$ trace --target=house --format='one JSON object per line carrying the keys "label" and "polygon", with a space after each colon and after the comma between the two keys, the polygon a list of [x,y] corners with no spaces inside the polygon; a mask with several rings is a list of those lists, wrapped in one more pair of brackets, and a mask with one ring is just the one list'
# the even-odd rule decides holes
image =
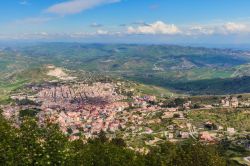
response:
{"label": "house", "polygon": [[182,139],[188,139],[189,137],[189,133],[187,132],[181,132],[180,134]]}
{"label": "house", "polygon": [[156,100],[156,96],[144,96],[144,100],[148,102],[155,102]]}
{"label": "house", "polygon": [[238,98],[236,97],[231,97],[233,98],[227,97],[226,98],[221,100],[221,105],[224,107],[231,107],[235,108],[239,106]]}
{"label": "house", "polygon": [[236,97],[232,97],[231,102],[231,107],[235,108],[239,106],[238,98]]}
{"label": "house", "polygon": [[172,112],[164,112],[163,116],[161,117],[164,119],[173,118],[174,113]]}
{"label": "house", "polygon": [[152,134],[153,132],[153,130],[149,128],[146,128],[145,130],[145,134]]}
{"label": "house", "polygon": [[167,111],[172,112],[177,112],[178,111],[178,107],[174,108],[167,108]]}
{"label": "house", "polygon": [[174,130],[175,126],[174,128],[174,125],[170,125],[166,127],[170,130]]}
{"label": "house", "polygon": [[201,132],[199,137],[201,141],[202,140],[205,141],[210,142],[214,141],[214,138],[208,133],[210,132]]}
{"label": "house", "polygon": [[190,107],[192,103],[193,102],[189,101],[185,103],[184,102],[183,107],[185,109],[190,109]]}
{"label": "house", "polygon": [[169,139],[173,139],[174,137],[174,133],[169,133],[168,136]]}
{"label": "house", "polygon": [[222,126],[218,126],[218,130],[223,130],[225,128]]}
{"label": "house", "polygon": [[221,105],[224,107],[229,107],[230,106],[230,102],[229,102],[228,98],[223,99],[221,101]]}
{"label": "house", "polygon": [[227,133],[230,135],[234,135],[236,132],[234,128],[227,128]]}

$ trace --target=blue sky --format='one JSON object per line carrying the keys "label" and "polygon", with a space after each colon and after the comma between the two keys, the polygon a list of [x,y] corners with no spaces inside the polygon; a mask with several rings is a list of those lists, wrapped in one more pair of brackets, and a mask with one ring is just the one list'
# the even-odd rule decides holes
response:
{"label": "blue sky", "polygon": [[239,44],[250,43],[250,12],[249,8],[250,4],[250,0],[10,0],[6,1],[0,5],[0,40],[27,40],[68,41],[101,42],[108,42],[155,43],[194,43],[198,44],[202,43],[219,44]]}

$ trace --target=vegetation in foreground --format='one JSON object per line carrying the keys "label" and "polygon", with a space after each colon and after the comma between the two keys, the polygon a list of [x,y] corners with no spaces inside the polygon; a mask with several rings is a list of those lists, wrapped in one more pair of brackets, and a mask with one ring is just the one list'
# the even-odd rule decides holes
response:
{"label": "vegetation in foreground", "polygon": [[187,166],[193,165],[194,166],[221,166],[226,165],[226,160],[222,157],[220,155],[215,146],[202,145],[198,143],[190,142],[175,145],[171,143],[167,143],[151,148],[149,154],[140,154],[128,149],[122,139],[117,138],[112,140],[108,140],[103,132],[100,133],[98,138],[84,142],[80,140],[73,141],[69,141],[67,137],[59,131],[58,125],[48,124],[45,126],[38,126],[35,119],[29,118],[25,118],[19,129],[14,127],[0,115],[0,131],[1,129],[0,138],[0,165],[75,165],[98,166],[132,165],[139,166],[137,165],[159,166],[164,165]]}

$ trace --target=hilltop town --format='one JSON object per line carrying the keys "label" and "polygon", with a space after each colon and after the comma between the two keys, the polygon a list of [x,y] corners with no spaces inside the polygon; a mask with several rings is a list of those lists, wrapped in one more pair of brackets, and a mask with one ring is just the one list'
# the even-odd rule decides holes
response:
{"label": "hilltop town", "polygon": [[[60,79],[63,81],[52,81],[41,84],[29,84],[20,92],[13,93],[11,96],[12,104],[2,105],[3,115],[17,125],[21,123],[23,117],[27,116],[32,116],[37,118],[40,125],[48,122],[57,123],[60,127],[61,131],[70,136],[70,140],[95,138],[102,131],[106,132],[107,136],[110,138],[120,137],[127,141],[131,148],[141,151],[145,151],[145,146],[153,146],[160,142],[169,141],[176,142],[188,139],[193,139],[209,143],[215,143],[226,138],[233,140],[245,147],[249,149],[250,145],[246,138],[249,134],[250,128],[250,124],[247,120],[250,116],[248,109],[250,106],[250,97],[242,96],[209,96],[205,97],[175,96],[157,96],[150,94],[141,94],[133,85],[137,83],[130,83],[123,81],[112,81],[93,82],[89,83],[77,81],[72,81],[72,79]],[[240,121],[244,121],[246,126],[241,128],[236,125],[231,126],[220,120],[214,120],[211,114],[223,114],[227,111],[232,114],[240,113],[244,116]],[[199,114],[208,115],[208,117],[196,120]],[[67,76],[63,73],[63,77]]]}
{"label": "hilltop town", "polygon": [[[100,133],[104,133],[109,140],[120,138],[124,140],[129,149],[143,154],[147,154],[150,148],[166,142],[171,142],[175,144],[191,140],[205,144],[221,144],[221,142],[229,141],[234,151],[240,147],[246,150],[250,150],[249,133],[250,135],[250,94],[226,95],[215,95],[193,96],[172,91],[161,88],[122,79],[105,76],[83,71],[75,71],[59,68],[53,65],[47,65],[35,77],[41,81],[31,81],[26,83],[15,90],[10,91],[9,98],[1,104],[2,115],[18,128],[27,117],[35,118],[39,126],[46,126],[47,123],[57,124],[62,133],[68,137],[70,141],[78,140],[80,139],[86,141],[98,138]],[[240,158],[242,160],[248,160],[247,155]],[[234,156],[239,156],[240,153],[235,152]]]}

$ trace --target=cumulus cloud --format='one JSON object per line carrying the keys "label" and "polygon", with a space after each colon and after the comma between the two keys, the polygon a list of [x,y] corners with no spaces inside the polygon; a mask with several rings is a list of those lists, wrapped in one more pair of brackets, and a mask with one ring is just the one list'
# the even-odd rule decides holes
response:
{"label": "cumulus cloud", "polygon": [[162,21],[156,21],[156,22],[149,24],[147,24],[143,22],[139,22],[137,26],[129,26],[127,29],[127,33],[130,34],[153,34],[174,35],[178,34],[183,36],[187,36],[214,35],[218,34],[219,35],[241,34],[250,33],[250,24],[244,23],[227,22],[215,24],[205,24],[190,26],[192,25],[182,26],[177,26],[173,24],[168,24]]}
{"label": "cumulus cloud", "polygon": [[102,5],[112,3],[116,3],[121,1],[119,0],[70,0],[68,1],[56,4],[52,6],[45,10],[45,12],[50,13],[61,15],[74,14],[79,13],[85,10],[90,9],[94,7]]}
{"label": "cumulus cloud", "polygon": [[247,25],[242,23],[239,23],[229,22],[225,24],[224,23],[223,28],[228,32],[234,33],[237,32],[243,32],[248,31]]}
{"label": "cumulus cloud", "polygon": [[166,34],[171,35],[181,33],[180,29],[176,26],[173,24],[167,24],[161,21],[157,21],[157,22],[151,24],[135,27],[131,27],[133,26],[128,27],[128,30],[127,30],[129,34]]}
{"label": "cumulus cloud", "polygon": [[[11,34],[8,35],[0,34],[0,39],[8,38],[17,39],[79,39],[105,37],[109,38],[110,37],[115,39],[120,37],[124,39],[126,38],[142,36],[141,38],[150,39],[142,35],[155,35],[158,39],[160,35],[165,39],[165,35],[173,35],[167,39],[174,38],[172,39],[179,38],[188,39],[193,37],[197,39],[202,39],[204,36],[209,37],[219,36],[223,35],[228,37],[243,36],[247,37],[250,36],[250,23],[244,22],[224,22],[216,23],[191,25],[181,26],[177,26],[173,24],[168,24],[162,21],[157,21],[149,24],[144,22],[135,22],[129,25],[128,24],[120,25],[124,28],[117,28],[109,29],[111,28],[104,29],[102,24],[94,23],[89,25],[95,29],[89,29],[89,31],[78,32],[68,33],[64,32],[58,33],[49,33],[43,32],[35,33]],[[50,17],[36,17],[32,18],[28,18],[21,20],[15,22],[21,24],[28,25],[32,24],[36,25],[42,23],[55,19],[56,18]]]}
{"label": "cumulus cloud", "polygon": [[250,33],[250,25],[248,24],[243,23],[227,22],[228,23],[223,23],[212,25],[200,25],[192,26],[183,30],[185,35],[214,35],[218,34],[223,35],[237,34],[241,34]]}

